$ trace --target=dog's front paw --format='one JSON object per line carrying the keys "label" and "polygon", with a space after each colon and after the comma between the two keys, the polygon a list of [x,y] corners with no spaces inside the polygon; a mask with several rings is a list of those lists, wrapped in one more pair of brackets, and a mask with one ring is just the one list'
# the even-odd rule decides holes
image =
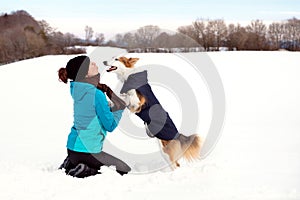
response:
{"label": "dog's front paw", "polygon": [[136,108],[133,106],[128,106],[128,109],[131,111],[129,112],[136,113]]}
{"label": "dog's front paw", "polygon": [[127,107],[129,107],[130,101],[129,95],[128,95],[124,93],[122,94],[120,94],[120,98],[124,101]]}

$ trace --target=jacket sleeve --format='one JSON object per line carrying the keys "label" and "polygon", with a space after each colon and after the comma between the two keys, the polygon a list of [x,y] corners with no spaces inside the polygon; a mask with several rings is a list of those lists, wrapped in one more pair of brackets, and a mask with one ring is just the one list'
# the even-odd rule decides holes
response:
{"label": "jacket sleeve", "polygon": [[98,90],[96,90],[95,103],[95,107],[97,116],[99,120],[103,126],[106,131],[112,132],[117,126],[122,116],[122,114],[124,110],[119,110],[115,112],[111,112],[110,108],[107,101],[106,97],[102,91]]}

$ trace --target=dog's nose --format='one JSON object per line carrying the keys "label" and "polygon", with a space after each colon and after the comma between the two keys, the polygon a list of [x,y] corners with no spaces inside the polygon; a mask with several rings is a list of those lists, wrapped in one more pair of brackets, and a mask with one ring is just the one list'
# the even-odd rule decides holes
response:
{"label": "dog's nose", "polygon": [[107,61],[103,61],[103,64],[107,66],[108,65]]}

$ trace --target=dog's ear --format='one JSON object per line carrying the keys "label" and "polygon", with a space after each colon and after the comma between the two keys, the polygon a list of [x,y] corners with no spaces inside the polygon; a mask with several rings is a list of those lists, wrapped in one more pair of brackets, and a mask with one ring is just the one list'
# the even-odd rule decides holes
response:
{"label": "dog's ear", "polygon": [[139,59],[140,58],[129,58],[128,60],[131,66],[135,65],[136,63]]}
{"label": "dog's ear", "polygon": [[129,61],[130,60],[125,57],[121,57],[117,60],[119,61],[125,65],[126,67],[130,68],[131,67]]}

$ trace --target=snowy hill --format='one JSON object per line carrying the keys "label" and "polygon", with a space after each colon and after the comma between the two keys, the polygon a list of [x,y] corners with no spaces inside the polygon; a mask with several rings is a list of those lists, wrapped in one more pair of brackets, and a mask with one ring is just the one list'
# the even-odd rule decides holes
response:
{"label": "snowy hill", "polygon": [[[300,53],[282,52],[214,52],[205,54],[211,59],[219,73],[223,83],[226,99],[226,118],[221,136],[212,152],[200,161],[193,163],[182,163],[182,167],[174,171],[165,170],[138,174],[146,167],[141,163],[136,163],[122,153],[118,155],[128,162],[133,169],[132,174],[122,177],[109,168],[103,167],[101,170],[102,174],[84,179],[78,179],[67,176],[57,168],[66,156],[66,139],[72,124],[72,100],[69,93],[69,86],[58,81],[57,72],[60,67],[64,67],[69,59],[75,56],[46,56],[0,66],[0,83],[1,87],[0,100],[0,116],[1,122],[0,139],[0,184],[1,188],[0,199],[73,199],[174,199],[277,199],[300,200],[300,120],[300,67],[299,69]],[[199,125],[195,130],[205,139],[213,114],[211,101],[203,79],[194,79],[192,71],[186,68],[170,54],[130,54],[140,58],[140,66],[152,60],[163,65],[170,65],[187,80],[195,94],[195,98],[198,103]],[[129,153],[139,153],[143,155],[159,150],[156,140],[147,138],[136,140],[123,135],[119,128],[108,136],[109,141]],[[160,101],[168,111],[176,124],[180,124],[184,121],[180,104],[181,100],[173,93],[153,80],[154,88]],[[124,51],[112,48],[104,48],[105,54],[99,57],[93,56],[94,52],[89,50],[101,69],[101,81],[117,88],[117,80],[115,76],[103,72],[104,67],[100,62]],[[141,128],[140,122],[126,112],[125,115]],[[167,80],[170,75],[164,74]],[[200,56],[205,53],[196,53]]]}

